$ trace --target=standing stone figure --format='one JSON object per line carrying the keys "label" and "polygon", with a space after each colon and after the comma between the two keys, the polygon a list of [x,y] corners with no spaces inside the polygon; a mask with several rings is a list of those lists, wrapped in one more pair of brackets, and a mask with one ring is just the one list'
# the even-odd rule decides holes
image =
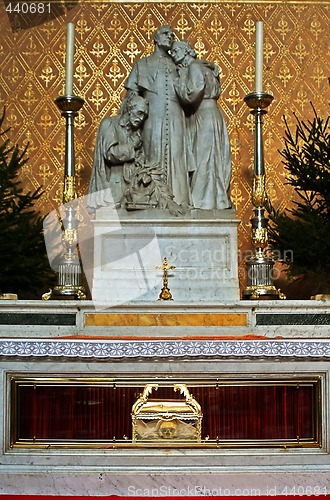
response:
{"label": "standing stone figure", "polygon": [[174,35],[171,27],[166,25],[159,28],[154,35],[155,50],[153,54],[137,61],[125,83],[128,98],[132,93],[145,97],[149,103],[149,114],[143,126],[143,146],[147,163],[158,164],[163,172],[163,178],[174,196],[174,201],[184,208],[189,206],[191,202],[188,171],[188,163],[193,161],[190,155],[191,151],[186,145],[187,135],[185,127],[185,116],[174,87],[177,75],[176,66],[168,53],[173,43]]}
{"label": "standing stone figure", "polygon": [[191,195],[194,208],[207,209],[226,209],[232,206],[229,195],[231,172],[231,159],[229,138],[224,118],[217,104],[221,91],[218,69],[215,64],[202,60],[197,60],[195,51],[190,47],[189,42],[174,42],[171,49],[171,55],[178,68],[178,79],[176,85],[176,90],[181,102],[185,107],[187,116],[187,128],[197,169],[192,173],[191,184]]}

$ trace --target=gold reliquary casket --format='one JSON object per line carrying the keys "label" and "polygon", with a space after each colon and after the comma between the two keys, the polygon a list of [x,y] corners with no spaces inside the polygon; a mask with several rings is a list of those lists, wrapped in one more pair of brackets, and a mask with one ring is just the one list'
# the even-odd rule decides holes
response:
{"label": "gold reliquary casket", "polygon": [[148,399],[151,392],[158,389],[158,384],[147,384],[144,388],[143,392],[133,405],[131,414],[132,418],[132,439],[133,443],[144,442],[173,443],[194,442],[201,443],[201,426],[203,417],[200,405],[190,393],[186,385],[182,384],[174,384],[174,391],[179,391],[183,395],[182,399]]}

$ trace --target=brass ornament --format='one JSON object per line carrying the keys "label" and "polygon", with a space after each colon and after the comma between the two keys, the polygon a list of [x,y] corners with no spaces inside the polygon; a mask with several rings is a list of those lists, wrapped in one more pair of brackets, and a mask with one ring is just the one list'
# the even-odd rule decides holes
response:
{"label": "brass ornament", "polygon": [[76,190],[76,183],[75,176],[71,176],[65,175],[64,178],[63,202],[63,205],[72,201],[77,197]]}
{"label": "brass ornament", "polygon": [[63,239],[64,243],[68,245],[72,245],[78,242],[78,236],[77,229],[70,229],[68,228],[64,230],[63,235]]}
{"label": "brass ornament", "polygon": [[159,296],[159,300],[173,300],[173,298],[169,288],[168,287],[168,271],[171,270],[175,269],[175,266],[172,266],[168,265],[168,262],[166,256],[163,261],[163,265],[162,266],[158,266],[155,268],[163,270],[163,286]]}
{"label": "brass ornament", "polygon": [[[258,299],[262,298],[263,294],[261,293],[260,292],[260,288],[257,286],[251,286],[246,289],[249,293],[251,299],[259,300]],[[275,290],[279,299],[284,300],[286,299],[286,295],[279,289],[277,289],[277,291],[275,287],[270,285],[271,286],[265,286],[263,287],[266,292],[270,295],[274,293]]]}
{"label": "brass ornament", "polygon": [[256,207],[260,206],[264,207],[266,203],[267,199],[266,184],[266,179],[265,175],[254,175],[253,179],[252,194],[252,204]]}
{"label": "brass ornament", "polygon": [[255,229],[252,228],[252,243],[255,248],[261,248],[263,249],[267,247],[268,241],[268,233],[267,228],[259,227]]}

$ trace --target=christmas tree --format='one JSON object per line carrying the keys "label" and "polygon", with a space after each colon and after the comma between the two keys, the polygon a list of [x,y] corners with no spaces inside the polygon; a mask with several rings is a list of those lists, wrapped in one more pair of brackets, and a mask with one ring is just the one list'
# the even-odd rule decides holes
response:
{"label": "christmas tree", "polygon": [[283,255],[290,255],[290,259],[286,261],[288,278],[303,276],[313,282],[313,293],[330,293],[330,137],[329,124],[330,116],[326,119],[320,118],[312,105],[314,116],[312,120],[306,121],[300,120],[295,116],[297,122],[295,131],[292,133],[285,117],[285,147],[281,153],[284,165],[287,172],[286,183],[293,187],[297,196],[292,207],[283,211],[277,210],[269,203],[268,211],[270,220],[269,233],[270,244]]}
{"label": "christmas tree", "polygon": [[0,120],[0,260],[1,264],[0,273],[0,295],[4,293],[17,293],[19,299],[28,299],[41,298],[41,294],[48,289],[53,281],[53,274],[49,266],[43,234],[43,217],[33,209],[34,204],[42,195],[41,186],[33,192],[29,191],[24,192],[19,177],[20,169],[29,161],[26,157],[27,147],[21,150],[18,145],[10,146],[9,139],[2,139],[9,129],[2,130],[5,114],[4,110]]}

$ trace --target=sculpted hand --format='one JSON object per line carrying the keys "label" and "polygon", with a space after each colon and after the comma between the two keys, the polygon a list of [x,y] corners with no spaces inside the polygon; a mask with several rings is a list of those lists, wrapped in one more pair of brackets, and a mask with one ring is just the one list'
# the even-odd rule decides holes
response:
{"label": "sculpted hand", "polygon": [[167,203],[167,207],[171,215],[177,216],[181,215],[184,215],[186,212],[185,208],[182,207],[172,200],[169,200]]}
{"label": "sculpted hand", "polygon": [[142,139],[140,135],[141,134],[132,134],[129,138],[129,139],[135,150],[140,149],[142,145]]}

